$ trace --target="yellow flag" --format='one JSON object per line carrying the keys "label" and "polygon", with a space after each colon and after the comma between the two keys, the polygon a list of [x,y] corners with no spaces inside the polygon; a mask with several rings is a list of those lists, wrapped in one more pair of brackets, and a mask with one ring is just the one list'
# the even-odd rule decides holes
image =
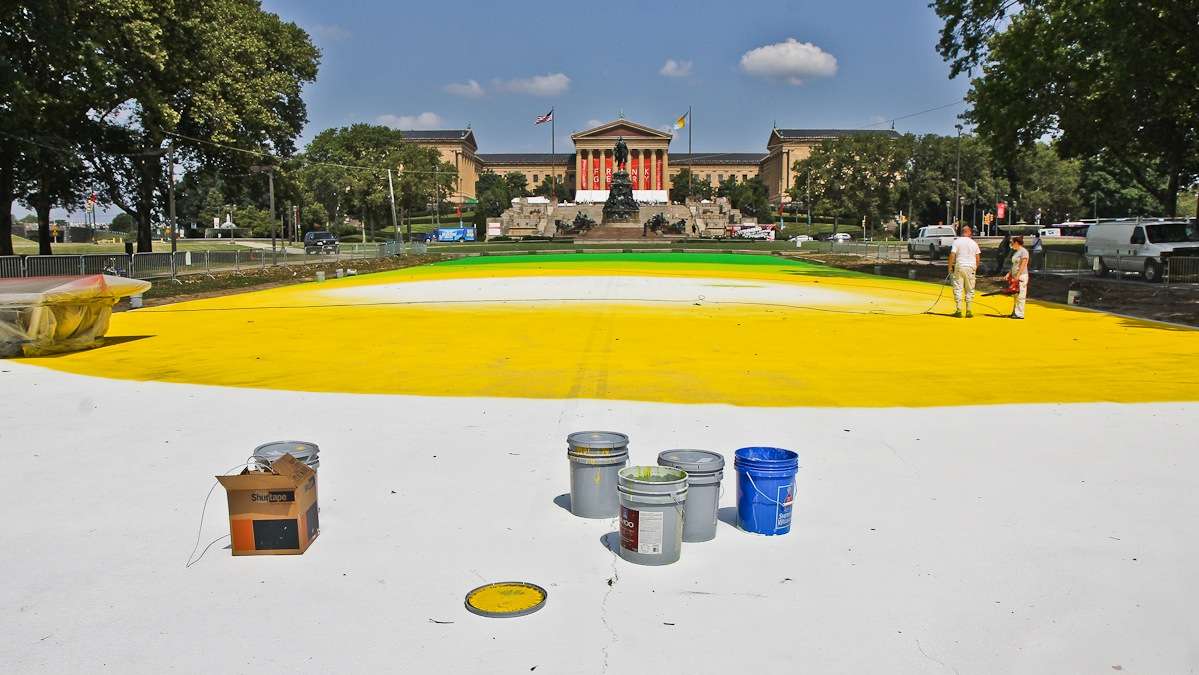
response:
{"label": "yellow flag", "polygon": [[674,124],[674,129],[681,129],[685,127],[686,123],[687,113],[685,113],[679,117]]}

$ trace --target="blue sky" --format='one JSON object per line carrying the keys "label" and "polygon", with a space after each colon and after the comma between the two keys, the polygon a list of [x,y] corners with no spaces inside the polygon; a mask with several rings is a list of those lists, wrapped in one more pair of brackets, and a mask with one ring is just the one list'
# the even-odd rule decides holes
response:
{"label": "blue sky", "polygon": [[[622,111],[627,118],[653,126],[666,126],[691,105],[695,151],[763,151],[771,126],[856,128],[960,100],[968,83],[947,78],[947,68],[935,51],[939,21],[923,0],[616,2],[395,2],[391,0],[263,0],[266,8],[307,28],[324,53],[318,81],[306,91],[310,120],[303,141],[325,128],[363,121],[388,123],[401,128],[474,128],[482,152],[544,152],[549,150],[549,129],[532,125],[533,118],[555,107],[558,150],[570,151],[569,135],[593,122],[614,119]],[[896,122],[899,131],[952,133],[961,105]],[[686,151],[685,134],[672,144],[674,151]]]}
{"label": "blue sky", "polygon": [[[889,128],[879,122],[960,101],[968,86],[964,79],[948,80],[948,69],[934,50],[940,23],[924,0],[657,1],[517,2],[354,0],[264,0],[264,7],[307,29],[324,54],[317,81],[306,89],[309,120],[301,145],[325,128],[361,122],[385,123],[401,128],[474,128],[481,152],[549,152],[549,126],[533,127],[533,118],[555,108],[558,151],[571,151],[570,133],[619,116],[656,127],[667,127],[691,105],[695,152],[763,152],[772,126],[810,128]],[[963,105],[958,105],[897,121],[897,131],[951,134]],[[671,145],[675,152],[687,151],[685,131]],[[14,204],[18,218],[27,211]]]}

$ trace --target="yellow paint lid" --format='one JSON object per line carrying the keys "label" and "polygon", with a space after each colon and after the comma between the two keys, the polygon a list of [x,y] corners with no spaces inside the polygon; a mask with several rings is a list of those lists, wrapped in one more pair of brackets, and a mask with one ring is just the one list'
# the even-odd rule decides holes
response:
{"label": "yellow paint lid", "polygon": [[476,588],[467,593],[465,600],[466,609],[477,615],[494,618],[517,617],[530,614],[542,608],[546,601],[548,594],[542,587],[526,582],[509,581],[488,584]]}

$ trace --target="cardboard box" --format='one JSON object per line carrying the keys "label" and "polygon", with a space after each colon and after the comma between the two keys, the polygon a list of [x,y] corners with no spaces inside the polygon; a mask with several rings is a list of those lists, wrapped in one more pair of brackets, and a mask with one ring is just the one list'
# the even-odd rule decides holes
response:
{"label": "cardboard box", "polygon": [[304,553],[319,534],[319,529],[316,472],[288,453],[271,463],[273,473],[244,470],[241,474],[215,477],[227,491],[233,555],[280,555]]}

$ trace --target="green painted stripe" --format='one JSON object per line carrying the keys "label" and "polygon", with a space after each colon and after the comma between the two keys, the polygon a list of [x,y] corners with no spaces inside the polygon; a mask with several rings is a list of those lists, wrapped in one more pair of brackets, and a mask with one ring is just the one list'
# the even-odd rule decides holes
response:
{"label": "green painted stripe", "polygon": [[712,253],[567,253],[524,255],[494,255],[461,258],[440,262],[436,266],[524,265],[540,265],[557,263],[629,263],[711,265],[734,265],[784,269],[791,272],[813,271],[821,274],[854,275],[850,272],[809,262],[764,255]]}

